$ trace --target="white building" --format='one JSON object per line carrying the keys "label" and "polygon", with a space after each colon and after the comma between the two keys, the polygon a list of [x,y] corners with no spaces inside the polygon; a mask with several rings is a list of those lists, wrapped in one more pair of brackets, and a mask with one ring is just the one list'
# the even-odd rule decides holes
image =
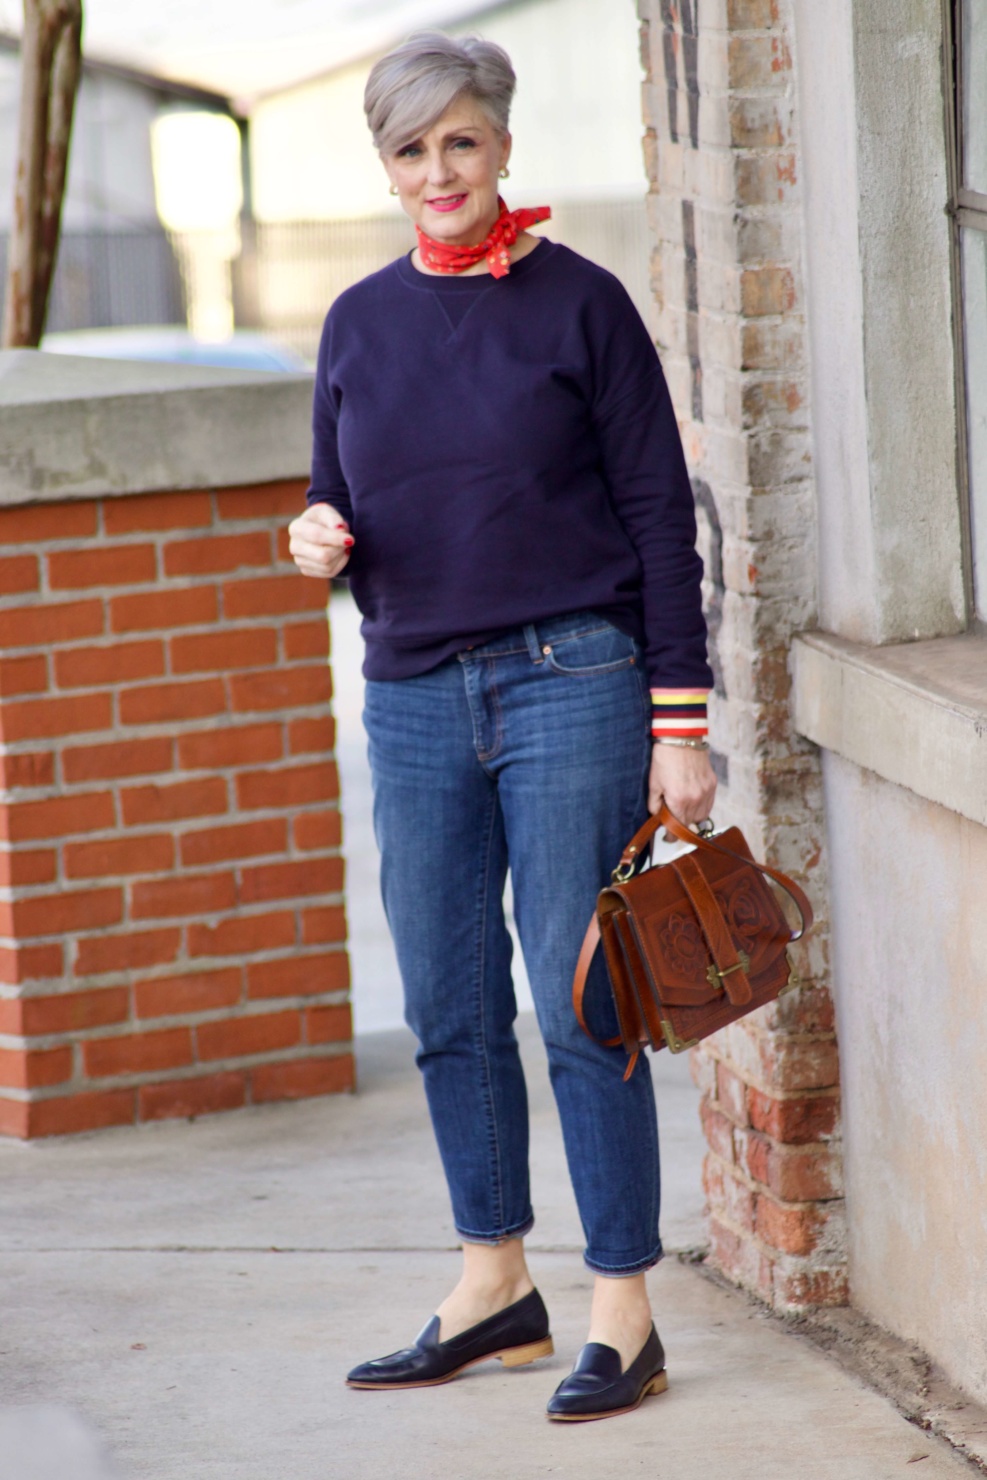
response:
{"label": "white building", "polygon": [[[464,17],[443,28],[454,35],[477,33],[506,48],[519,76],[512,120],[514,143],[509,191],[512,204],[642,200],[646,186],[640,144],[640,70],[637,48],[637,22],[633,0],[509,0],[474,16],[472,6],[460,5]],[[251,167],[254,212],[260,221],[329,220],[397,212],[364,121],[362,96],[375,54],[259,99],[251,110]]]}
{"label": "white building", "polygon": [[[229,114],[227,99],[207,90],[177,83],[132,68],[86,58],[76,104],[62,218],[63,235],[49,321],[52,328],[86,327],[91,324],[172,321],[185,313],[178,266],[161,225],[157,207],[151,143],[155,119],[176,108]],[[5,263],[4,238],[10,227],[17,151],[20,68],[19,41],[14,35],[0,33],[0,271]]]}

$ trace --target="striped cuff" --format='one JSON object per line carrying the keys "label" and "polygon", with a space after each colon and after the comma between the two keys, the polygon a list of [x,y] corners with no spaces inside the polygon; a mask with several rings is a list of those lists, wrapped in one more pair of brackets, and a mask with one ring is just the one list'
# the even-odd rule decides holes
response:
{"label": "striped cuff", "polygon": [[657,738],[662,736],[701,739],[707,737],[707,690],[692,690],[655,688],[651,690],[652,706],[652,737]]}

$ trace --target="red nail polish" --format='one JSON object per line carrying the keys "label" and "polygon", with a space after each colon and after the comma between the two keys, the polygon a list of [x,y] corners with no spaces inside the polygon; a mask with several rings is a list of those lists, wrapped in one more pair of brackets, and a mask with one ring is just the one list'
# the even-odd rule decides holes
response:
{"label": "red nail polish", "polygon": [[346,529],[347,527],[344,523],[340,523],[335,526],[338,529]]}
{"label": "red nail polish", "polygon": [[344,540],[344,547],[348,549],[348,548],[352,547],[355,542],[353,538],[349,537]]}

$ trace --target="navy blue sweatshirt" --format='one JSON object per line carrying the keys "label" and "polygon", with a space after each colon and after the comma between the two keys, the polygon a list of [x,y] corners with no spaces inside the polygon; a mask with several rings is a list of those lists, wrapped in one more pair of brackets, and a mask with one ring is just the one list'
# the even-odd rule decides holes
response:
{"label": "navy blue sweatshirt", "polygon": [[529,622],[587,608],[597,611],[643,642],[651,688],[705,690],[713,683],[707,662],[693,498],[668,389],[651,339],[623,286],[611,274],[559,244],[544,241],[502,278],[422,275],[405,256],[350,288],[335,301],[325,321],[315,381],[313,470],[308,503],[329,502],[349,524],[356,543],[345,572],[364,623],[366,677],[389,680],[422,674],[456,652]]}

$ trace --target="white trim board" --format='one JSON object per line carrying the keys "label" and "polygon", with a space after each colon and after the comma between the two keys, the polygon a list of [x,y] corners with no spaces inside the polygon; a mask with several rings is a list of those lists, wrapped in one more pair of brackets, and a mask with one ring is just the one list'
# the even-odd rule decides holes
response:
{"label": "white trim board", "polygon": [[795,638],[792,655],[794,723],[797,730],[811,741],[925,798],[946,807],[982,825],[987,825],[987,637],[971,634],[886,647],[865,647],[827,633],[813,632]]}

